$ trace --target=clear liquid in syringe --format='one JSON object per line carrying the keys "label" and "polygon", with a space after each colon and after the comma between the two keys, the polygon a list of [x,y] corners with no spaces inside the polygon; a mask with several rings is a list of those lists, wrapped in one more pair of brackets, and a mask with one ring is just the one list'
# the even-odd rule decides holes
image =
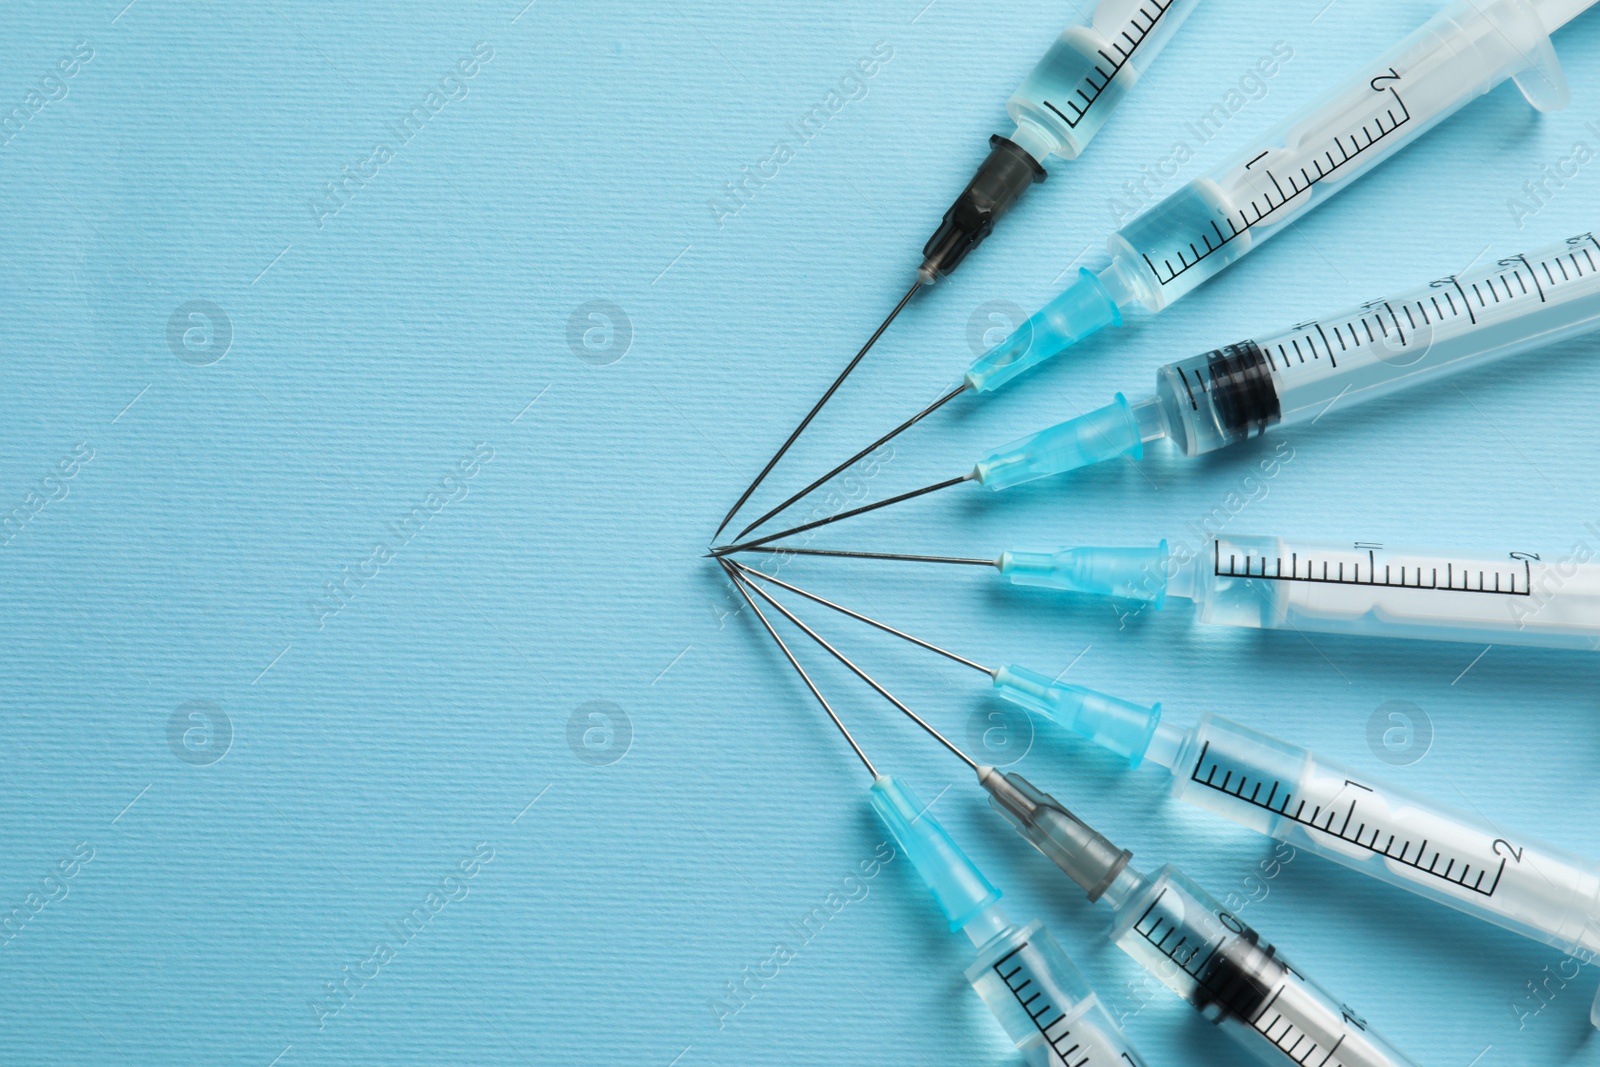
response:
{"label": "clear liquid in syringe", "polygon": [[1406,1067],[1412,1062],[1372,1031],[1360,1016],[1297,971],[1273,946],[1170,865],[1151,878],[1144,893],[1121,911],[1113,934],[1115,942],[1206,1016],[1264,1061],[1311,1067]]}
{"label": "clear liquid in syringe", "polygon": [[1226,535],[1214,539],[1209,558],[1192,564],[1199,619],[1203,622],[1268,629],[1286,629],[1441,640],[1467,640],[1592,650],[1600,646],[1600,570],[1570,559],[1543,559],[1538,552],[1510,551],[1499,557],[1469,554],[1425,555],[1367,542],[1340,545],[1270,536]]}
{"label": "clear liquid in syringe", "polygon": [[1010,138],[1041,160],[1049,153],[1071,160],[1091,141],[1198,0],[1100,0],[1088,25],[1067,27],[1008,101],[1007,110],[1019,128]]}

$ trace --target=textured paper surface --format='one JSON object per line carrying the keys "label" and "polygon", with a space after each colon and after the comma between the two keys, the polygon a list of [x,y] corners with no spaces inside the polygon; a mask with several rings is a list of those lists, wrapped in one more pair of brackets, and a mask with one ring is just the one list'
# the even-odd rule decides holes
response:
{"label": "textured paper surface", "polygon": [[[1004,123],[1002,101],[1069,17],[1071,4],[470,2],[448,5],[116,1],[12,5],[0,19],[0,106],[31,104],[0,152],[8,208],[0,248],[7,331],[0,392],[0,506],[30,515],[0,550],[1,908],[31,915],[0,949],[0,1059],[16,1063],[511,1064],[1000,1063],[1017,1057],[960,975],[969,958],[902,859],[849,883],[884,837],[865,803],[866,776],[708,561],[698,558],[716,519],[908,282],[923,241]],[[1525,832],[1599,856],[1597,660],[1584,654],[1220,631],[1004,589],[984,574],[804,561],[784,574],[988,663],[1016,661],[1148,703],[1184,724],[1210,708]],[[981,450],[1149,385],[1157,365],[1600,224],[1600,162],[1572,163],[1576,142],[1600,153],[1600,24],[1588,15],[1558,35],[1575,103],[1540,116],[1504,85],[1167,313],[1103,338],[988,403],[956,405],[907,437],[859,494],[876,498],[960,472]],[[1423,21],[1424,3],[1209,1],[1192,17],[1081,161],[1057,165],[950,283],[920,297],[756,499],[769,503],[936,394],[1007,305],[1034,310],[1077,262],[1097,267],[1126,181],[1169,192]],[[1162,797],[1155,776],[1127,771],[1041,724],[1021,768],[1150,865],[1177,862],[1216,893],[1254,895],[1243,916],[1423,1064],[1600,1064],[1586,1020],[1594,973],[1563,983],[1560,954],[1305,855],[1259,883],[1272,843]],[[1562,554],[1600,535],[1592,339],[1281,434],[1294,456],[1225,529]],[[1044,917],[1154,1064],[1235,1064],[1239,1053],[1099,937],[1104,919],[994,817],[959,764],[814,655],[818,676],[880,764],[910,781],[1005,894],[1014,918]],[[1122,464],[993,496],[968,487],[826,532],[815,544],[957,553],[1182,537],[1229,499],[1265,448],[1201,460]],[[821,618],[816,621],[964,745],[1000,710],[974,673]],[[1295,54],[1172,179],[1158,174],[1175,141],[1280,41]],[[715,1005],[832,893],[852,897],[734,1013]],[[1368,744],[1369,721],[1391,700],[1416,706],[1418,760],[1394,766]],[[785,163],[773,149],[874,50],[889,57]],[[770,174],[734,212],[725,187],[748,168]]]}

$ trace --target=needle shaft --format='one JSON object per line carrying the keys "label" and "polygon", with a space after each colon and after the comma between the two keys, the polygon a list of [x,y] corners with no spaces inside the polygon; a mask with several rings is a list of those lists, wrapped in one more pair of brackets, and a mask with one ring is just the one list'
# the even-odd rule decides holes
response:
{"label": "needle shaft", "polygon": [[719,525],[712,538],[718,536],[766,477],[875,344],[884,332],[927,280],[919,273],[916,280],[859,351],[822,395],[752,482],[748,485]]}
{"label": "needle shaft", "polygon": [[748,587],[753,590],[771,605],[899,710],[909,717],[954,754],[975,770],[979,770],[979,765],[964,752],[836,649],[758,585],[752,582],[747,582]]}
{"label": "needle shaft", "polygon": [[785,554],[827,557],[852,558],[992,567],[996,566],[996,561],[992,559],[966,558],[844,550],[834,550],[758,545],[741,549],[745,551],[769,554]]}
{"label": "needle shaft", "polygon": [[760,608],[745,590],[745,584],[727,562],[722,562],[723,568],[738,591],[755,612],[762,624],[800,676],[812,694],[823,707],[867,769],[876,778],[880,775],[826,699],[817,688],[810,677],[769,622]]}
{"label": "needle shaft", "polygon": [[735,536],[742,538],[848,468],[966,391],[967,386],[963,383],[915,415],[838,465],[749,524]]}
{"label": "needle shaft", "polygon": [[953,486],[972,479],[974,475],[969,473],[830,516],[746,542],[712,549],[712,555],[720,556],[766,544],[776,540],[836,522]]}
{"label": "needle shaft", "polygon": [[733,563],[747,578],[755,577],[780,586],[799,595],[863,623],[867,624],[992,677],[994,671],[966,658],[821,597],[782,580],[746,566],[734,559]]}

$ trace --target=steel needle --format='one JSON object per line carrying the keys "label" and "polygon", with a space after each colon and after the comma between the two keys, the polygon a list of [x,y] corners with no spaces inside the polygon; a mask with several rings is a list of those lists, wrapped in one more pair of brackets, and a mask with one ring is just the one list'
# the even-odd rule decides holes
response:
{"label": "steel needle", "polygon": [[995,671],[964,657],[878,621],[770,575],[764,573],[733,560],[729,561],[745,576],[758,578],[777,585],[835,611],[971,668],[979,672],[992,677]]}
{"label": "steel needle", "polygon": [[747,542],[713,548],[711,554],[718,557],[766,544],[772,541],[803,532],[940,490],[974,479],[976,473],[969,473],[853,509],[828,517],[775,533]]}
{"label": "steel needle", "polygon": [[980,765],[957,746],[908,707],[814,631],[758,585],[746,580],[745,585],[756,593],[843,664],[869,686],[915,722],[950,751],[976,771],[982,771]]}
{"label": "steel needle", "polygon": [[735,536],[741,538],[806,496],[854,464],[937,410],[968,389],[964,382],[915,415],[838,465],[748,525]]}
{"label": "steel needle", "polygon": [[996,559],[965,558],[846,550],[834,550],[755,545],[741,550],[769,554],[787,554],[826,557],[850,558],[992,567],[996,566]]}
{"label": "steel needle", "polygon": [[810,677],[769,622],[759,607],[746,591],[745,584],[727,561],[719,561],[737,590],[754,611],[767,631],[775,641],[785,656],[801,677],[812,694],[821,704],[829,716],[874,778],[879,777],[878,772],[830,705],[817,688]]}
{"label": "steel needle", "polygon": [[884,332],[916,293],[932,280],[919,273],[912,285],[855,356],[822,395],[756,477],[743,492],[716,529],[713,539],[718,536],[801,434],[875,344]]}

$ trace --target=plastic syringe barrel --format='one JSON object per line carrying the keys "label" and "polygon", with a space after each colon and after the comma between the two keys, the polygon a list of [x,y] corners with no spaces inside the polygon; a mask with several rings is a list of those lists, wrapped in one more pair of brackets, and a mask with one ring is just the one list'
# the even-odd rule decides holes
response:
{"label": "plastic syringe barrel", "polygon": [[[1335,633],[1379,638],[1505,644],[1590,651],[1600,650],[1600,568],[1584,540],[1567,551],[1533,551],[1541,546],[1521,544],[1518,551],[1418,551],[1401,546],[1242,534],[1218,534],[1174,574],[1177,594],[1193,599],[1201,623],[1303,632]],[[1600,526],[1590,523],[1587,530],[1600,534]]]}
{"label": "plastic syringe barrel", "polygon": [[1513,355],[1547,347],[1600,328],[1600,239],[1587,232],[1543,249],[1507,257],[1466,274],[1445,276],[1395,296],[1369,301],[1343,313],[1302,323],[1258,340],[1244,340],[1159,368],[1156,395],[1132,404],[1120,393],[1109,405],[1006,444],[977,461],[973,476],[988,489],[1000,489],[1121,457],[1142,458],[1146,442],[1167,436],[1189,457],[1256,437],[1273,426],[1315,421],[1324,414]]}
{"label": "plastic syringe barrel", "polygon": [[1594,4],[1597,0],[1531,0],[1547,30],[1553,32]]}
{"label": "plastic syringe barrel", "polygon": [[1506,257],[1465,274],[1446,276],[1391,297],[1370,301],[1342,313],[1298,324],[1281,333],[1243,342],[1162,367],[1157,373],[1157,393],[1168,431],[1186,456],[1204,453],[1257,436],[1271,426],[1310,422],[1325,414],[1513,355],[1542,348],[1600,328],[1600,241],[1589,232],[1528,253]]}
{"label": "plastic syringe barrel", "polygon": [[1145,968],[1255,1056],[1257,1062],[1294,1067],[1335,1064],[1364,1067],[1417,1067],[1413,1061],[1381,1037],[1352,1009],[1294,967],[1270,943],[1179,870],[1167,864],[1115,904],[1117,911],[1110,934],[1112,940]]}
{"label": "plastic syringe barrel", "polygon": [[1007,111],[1018,127],[1012,138],[1042,162],[1048,154],[1069,160],[1079,156],[1200,0],[1100,0],[1087,23],[1066,28],[1006,103]]}
{"label": "plastic syringe barrel", "polygon": [[1480,816],[1456,810],[1317,756],[1307,750],[1208,713],[1189,732],[1171,764],[1174,794],[1247,827],[1588,961],[1600,956],[1600,864],[1501,827]]}
{"label": "plastic syringe barrel", "polygon": [[1144,1062],[1122,1031],[1102,1000],[1042,923],[1036,920],[1025,927],[1009,926],[979,948],[977,957],[964,974],[1015,1043],[1030,1067],[1144,1067]]}
{"label": "plastic syringe barrel", "polygon": [[1564,107],[1570,95],[1539,11],[1527,0],[1452,0],[1419,28],[1362,69],[1356,76],[1264,136],[1253,138],[1239,154],[1166,198],[1109,238],[1109,249],[1125,286],[1148,311],[1161,310],[1411,142],[1465,104],[1512,77],[1529,101],[1543,111]]}

